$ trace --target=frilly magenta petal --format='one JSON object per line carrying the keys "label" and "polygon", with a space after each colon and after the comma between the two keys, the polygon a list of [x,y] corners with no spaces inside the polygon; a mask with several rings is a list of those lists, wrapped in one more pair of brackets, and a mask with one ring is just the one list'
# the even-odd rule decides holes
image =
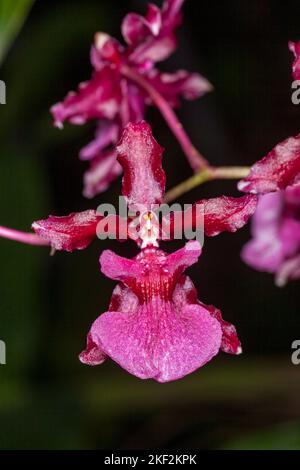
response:
{"label": "frilly magenta petal", "polygon": [[214,357],[218,352],[220,347],[222,334],[219,322],[211,316],[206,309],[198,305],[188,305],[179,315],[171,309],[170,305],[163,303],[156,305],[161,314],[160,318],[149,318],[149,312],[143,304],[134,314],[118,312],[106,312],[97,319],[93,325],[90,332],[92,340],[104,354],[109,356],[122,367],[132,374],[143,379],[152,378],[160,382],[166,382],[178,379],[192,372],[202,366]]}

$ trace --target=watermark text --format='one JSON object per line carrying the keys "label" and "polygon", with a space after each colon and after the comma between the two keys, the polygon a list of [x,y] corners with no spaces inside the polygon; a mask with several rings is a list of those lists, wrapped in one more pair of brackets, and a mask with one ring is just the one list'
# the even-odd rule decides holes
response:
{"label": "watermark text", "polygon": [[4,341],[0,340],[0,365],[5,365],[6,363],[6,345]]}

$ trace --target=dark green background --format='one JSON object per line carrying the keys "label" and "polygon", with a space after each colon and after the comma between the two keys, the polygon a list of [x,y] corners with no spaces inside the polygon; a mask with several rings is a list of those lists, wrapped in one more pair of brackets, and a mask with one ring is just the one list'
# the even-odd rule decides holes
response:
{"label": "dark green background", "polygon": [[[202,369],[175,383],[161,384],[132,377],[110,361],[96,368],[90,368],[79,363],[77,355],[85,345],[86,334],[92,321],[107,307],[114,284],[99,273],[98,260],[101,251],[109,247],[126,256],[133,256],[136,252],[134,245],[95,241],[87,250],[71,254],[59,253],[50,258],[47,248],[23,246],[7,240],[0,240],[0,338],[7,343],[7,365],[0,367],[0,449],[200,448],[219,449],[300,448],[300,368],[291,364],[291,342],[300,338],[299,283],[295,282],[282,289],[274,288],[272,276],[254,272],[241,262],[239,254],[242,245],[249,237],[249,227],[234,235],[225,234],[206,241],[200,262],[189,271],[198,288],[200,300],[221,307],[224,318],[236,324],[245,353],[237,358],[222,354]],[[144,11],[146,1],[66,0],[45,1],[38,0],[0,70],[0,78],[7,84],[7,104],[0,107],[0,183],[1,191],[0,224],[28,230],[32,221],[54,213],[59,215],[96,206],[101,202],[115,202],[120,191],[120,181],[113,184],[109,191],[91,201],[84,200],[81,194],[84,164],[77,159],[78,150],[93,137],[94,124],[79,127],[66,125],[63,132],[52,127],[49,107],[90,76],[89,51],[94,32],[102,30],[120,38],[119,23],[128,10]],[[215,92],[194,103],[185,103],[179,114],[194,142],[213,164],[248,164],[261,157],[281,140],[300,131],[300,108],[291,103],[291,69],[292,57],[287,48],[287,40],[300,38],[300,1],[278,2],[267,0],[217,2],[189,0],[185,7],[185,22],[179,33],[180,49],[162,68],[170,70],[181,67],[200,71],[215,85]],[[147,113],[155,135],[166,149],[164,160],[169,188],[190,175],[190,169],[177,144],[156,110]],[[237,195],[234,182],[214,182],[194,190],[183,197],[180,202],[190,203],[202,197],[224,194]],[[176,246],[171,244],[165,249],[170,250]]]}

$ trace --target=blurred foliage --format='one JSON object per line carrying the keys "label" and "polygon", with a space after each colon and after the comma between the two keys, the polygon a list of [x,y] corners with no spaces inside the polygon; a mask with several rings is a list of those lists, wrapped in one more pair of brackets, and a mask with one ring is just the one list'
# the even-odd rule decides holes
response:
{"label": "blurred foliage", "polygon": [[0,0],[0,64],[4,59],[10,45],[21,28],[29,12],[34,0]]}
{"label": "blurred foliage", "polygon": [[[206,241],[200,263],[189,270],[198,288],[201,300],[222,307],[224,318],[236,324],[244,349],[244,355],[237,357],[222,355],[200,370],[180,381],[164,385],[131,377],[110,361],[97,368],[88,368],[79,363],[77,355],[84,346],[86,333],[92,321],[106,309],[114,283],[99,273],[98,260],[100,251],[108,247],[127,257],[135,254],[134,244],[94,243],[85,251],[72,254],[59,253],[50,258],[47,249],[19,245],[7,240],[0,240],[0,338],[7,343],[7,365],[0,367],[0,448],[18,449],[157,448],[299,448],[299,413],[300,367],[292,366],[290,360],[292,341],[300,336],[299,303],[299,284],[293,282],[283,290],[275,288],[271,276],[253,271],[242,264],[239,258],[240,247],[249,238],[249,228],[234,235],[225,235]],[[85,201],[81,195],[83,163],[77,159],[78,150],[93,136],[93,126],[66,126],[62,132],[52,127],[48,108],[90,75],[89,50],[95,30],[103,30],[118,37],[121,18],[129,9],[142,10],[146,2],[141,0],[131,2],[100,0],[73,1],[46,0],[35,3],[21,32],[12,46],[1,69],[1,78],[7,83],[7,104],[0,107],[0,202],[1,224],[28,230],[32,221],[44,217],[51,212],[58,215],[95,206],[99,203],[116,201],[121,182],[116,182],[109,191],[93,201]],[[286,46],[287,40],[299,37],[299,1],[279,2],[260,0],[252,2],[229,1],[218,3],[218,15],[209,0],[203,0],[200,18],[198,2],[186,2],[186,23],[180,34],[180,51],[169,61],[169,69],[183,67],[199,70],[214,83],[216,92],[197,103],[186,103],[179,113],[196,144],[215,163],[246,164],[261,156],[280,139],[298,132],[300,110],[290,102],[290,71],[291,59]],[[169,187],[190,174],[180,150],[156,111],[152,110],[148,115],[157,138],[166,149],[164,163]],[[189,203],[202,197],[225,193],[236,194],[235,185],[228,182],[208,185],[185,196],[181,202]]]}
{"label": "blurred foliage", "polygon": [[275,426],[271,429],[267,429],[262,431],[256,432],[250,434],[236,439],[226,445],[225,449],[236,450],[278,450],[278,449],[285,450],[299,450],[300,446],[300,422],[296,423],[287,423]]}

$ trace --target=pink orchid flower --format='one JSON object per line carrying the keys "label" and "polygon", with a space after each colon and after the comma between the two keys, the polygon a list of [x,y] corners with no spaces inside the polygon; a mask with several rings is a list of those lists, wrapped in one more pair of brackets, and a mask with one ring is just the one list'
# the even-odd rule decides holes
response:
{"label": "pink orchid flower", "polygon": [[[190,241],[182,248],[170,255],[158,247],[162,232],[155,229],[154,219],[149,215],[146,219],[146,229],[141,223],[138,237],[133,237],[130,232],[131,221],[125,221],[116,216],[118,230],[125,229],[128,237],[137,241],[140,251],[134,259],[123,258],[108,249],[102,253],[100,259],[101,270],[106,276],[119,282],[113,293],[108,310],[94,322],[88,335],[86,350],[81,353],[80,360],[89,365],[101,364],[109,356],[130,373],[141,378],[151,378],[163,383],[180,378],[202,366],[216,355],[220,349],[228,353],[237,354],[241,353],[241,345],[233,325],[224,321],[218,309],[198,301],[196,291],[189,277],[183,272],[198,260],[201,253],[201,247],[198,241]],[[146,214],[150,214],[153,206],[162,202],[165,190],[165,175],[161,165],[162,149],[153,137],[150,126],[145,122],[128,124],[116,149],[118,160],[124,171],[122,191],[130,210],[137,206],[145,208]],[[74,250],[84,248],[96,237],[97,227],[104,218],[93,210],[64,217],[51,217],[34,223],[33,228],[38,235],[47,240],[56,249]],[[239,198],[224,197],[198,201],[192,208],[191,225],[197,224],[195,207],[200,206],[204,208],[204,233],[210,237],[225,231],[234,232],[245,224],[256,208],[256,196],[247,195]],[[168,221],[171,228],[170,239],[175,234],[176,225],[172,216]]]}
{"label": "pink orchid flower", "polygon": [[[51,110],[56,127],[62,128],[64,120],[80,126],[89,120],[97,120],[96,138],[80,151],[80,159],[90,161],[90,166],[84,176],[84,196],[91,198],[105,190],[115,178],[119,176],[122,170],[116,159],[115,146],[120,137],[123,127],[129,122],[138,122],[144,118],[146,106],[162,102],[163,113],[169,115],[168,107],[177,107],[180,103],[180,97],[192,100],[201,96],[212,88],[208,81],[198,74],[180,70],[172,74],[164,73],[155,68],[155,63],[165,59],[176,50],[175,30],[181,22],[181,14],[180,10],[184,0],[165,0],[161,9],[150,3],[146,17],[131,12],[124,18],[121,29],[126,45],[122,45],[115,39],[104,33],[97,33],[91,51],[91,61],[94,71],[90,80],[80,84],[78,91],[69,93],[63,101],[52,106]],[[193,158],[194,166],[197,167],[197,159]]]}

